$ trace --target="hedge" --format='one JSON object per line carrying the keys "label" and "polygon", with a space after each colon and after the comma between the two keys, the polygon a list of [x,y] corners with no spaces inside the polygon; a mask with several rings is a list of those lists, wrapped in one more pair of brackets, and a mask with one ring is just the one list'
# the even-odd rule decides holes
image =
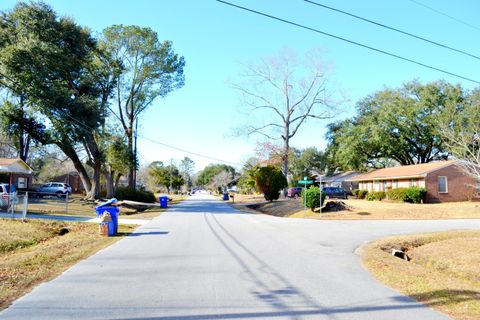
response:
{"label": "hedge", "polygon": [[373,200],[379,201],[383,200],[386,196],[386,193],[383,191],[374,191],[367,194],[365,199],[368,201],[375,201]]}
{"label": "hedge", "polygon": [[156,199],[152,192],[146,191],[135,190],[135,189],[128,187],[118,187],[115,191],[115,197],[119,200],[128,200],[147,203],[155,203]]}
{"label": "hedge", "polygon": [[365,199],[366,195],[367,197],[368,191],[366,190],[359,190],[357,195],[358,199]]}
{"label": "hedge", "polygon": [[423,200],[426,194],[426,189],[422,187],[411,187],[407,189],[406,189],[404,201],[406,202],[415,203],[421,203]]}
{"label": "hedge", "polygon": [[396,201],[405,201],[405,195],[407,188],[397,188],[395,189],[391,189],[386,192],[387,197],[389,200]]}

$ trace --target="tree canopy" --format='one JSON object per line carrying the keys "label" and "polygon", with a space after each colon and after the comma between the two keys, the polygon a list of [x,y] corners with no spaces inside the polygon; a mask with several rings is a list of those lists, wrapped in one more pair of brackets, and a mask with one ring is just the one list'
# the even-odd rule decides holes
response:
{"label": "tree canopy", "polygon": [[329,141],[328,154],[341,169],[360,169],[384,167],[393,162],[403,165],[422,163],[449,158],[449,152],[443,141],[439,124],[449,108],[455,108],[464,103],[465,94],[460,86],[455,86],[443,81],[422,84],[417,81],[412,81],[396,89],[385,89],[375,93],[357,103],[357,117],[330,124],[327,137]]}
{"label": "tree canopy", "polygon": [[[170,41],[160,41],[156,32],[150,28],[135,26],[114,25],[105,29],[100,40],[100,47],[104,49],[108,57],[117,62],[121,67],[115,75],[117,87],[115,91],[116,109],[110,109],[120,123],[126,135],[128,148],[131,154],[134,155],[134,143],[133,138],[134,125],[139,115],[143,112],[159,97],[164,97],[173,90],[180,88],[184,85],[184,78],[183,69],[185,65],[184,58],[175,53]],[[132,188],[135,184],[134,175],[136,164],[134,160],[130,165],[129,184]]]}

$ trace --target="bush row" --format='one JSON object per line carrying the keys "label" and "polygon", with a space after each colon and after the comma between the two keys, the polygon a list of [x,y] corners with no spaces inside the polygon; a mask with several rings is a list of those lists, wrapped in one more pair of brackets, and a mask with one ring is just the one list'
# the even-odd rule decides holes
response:
{"label": "bush row", "polygon": [[383,200],[386,197],[386,193],[382,191],[374,191],[368,193],[365,198],[368,201],[379,201]]}
{"label": "bush row", "polygon": [[128,200],[147,203],[155,203],[156,199],[153,193],[148,191],[135,190],[135,189],[128,187],[118,187],[115,191],[115,197],[119,200]]}
{"label": "bush row", "polygon": [[414,203],[421,203],[426,195],[426,189],[422,187],[414,187],[404,188],[391,189],[386,192],[380,191],[375,191],[369,192],[366,190],[352,190],[352,194],[356,196],[359,199],[365,199],[369,201],[373,201],[375,200],[380,201],[386,198],[393,201],[400,201]]}

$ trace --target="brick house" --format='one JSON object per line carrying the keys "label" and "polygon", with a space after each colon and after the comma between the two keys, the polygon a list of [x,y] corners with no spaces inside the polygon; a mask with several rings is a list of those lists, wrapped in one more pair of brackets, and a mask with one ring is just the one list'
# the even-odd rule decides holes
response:
{"label": "brick house", "polygon": [[476,178],[464,172],[458,161],[454,160],[452,161],[444,161],[413,165],[379,169],[349,179],[349,180],[359,182],[359,190],[376,191],[386,191],[390,189],[401,188],[407,188],[413,186],[423,187],[427,190],[425,203],[463,201],[474,200],[480,200],[480,177]]}

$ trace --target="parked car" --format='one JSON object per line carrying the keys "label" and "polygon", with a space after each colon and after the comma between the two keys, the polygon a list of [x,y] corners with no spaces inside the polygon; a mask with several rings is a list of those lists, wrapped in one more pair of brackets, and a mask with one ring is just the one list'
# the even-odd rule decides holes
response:
{"label": "parked car", "polygon": [[0,183],[0,207],[2,210],[6,210],[10,204],[15,203],[13,204],[18,203],[18,199],[16,195],[16,189],[14,185],[11,185],[7,183]]}
{"label": "parked car", "polygon": [[303,187],[291,187],[293,188],[289,188],[288,191],[287,196],[290,197],[296,198],[300,196],[301,196],[302,188]]}
{"label": "parked car", "polygon": [[[7,194],[12,193],[16,191],[16,189],[14,185],[13,184],[11,185],[7,183],[0,183],[0,194]],[[10,186],[11,187],[11,193],[10,191]]]}
{"label": "parked car", "polygon": [[323,191],[326,195],[327,198],[334,198],[347,199],[348,197],[348,193],[343,188],[337,187],[323,187]]}
{"label": "parked car", "polygon": [[50,195],[55,195],[58,197],[63,197],[68,194],[72,194],[72,189],[69,185],[65,183],[55,182],[50,182],[41,186],[37,191],[37,196]]}

